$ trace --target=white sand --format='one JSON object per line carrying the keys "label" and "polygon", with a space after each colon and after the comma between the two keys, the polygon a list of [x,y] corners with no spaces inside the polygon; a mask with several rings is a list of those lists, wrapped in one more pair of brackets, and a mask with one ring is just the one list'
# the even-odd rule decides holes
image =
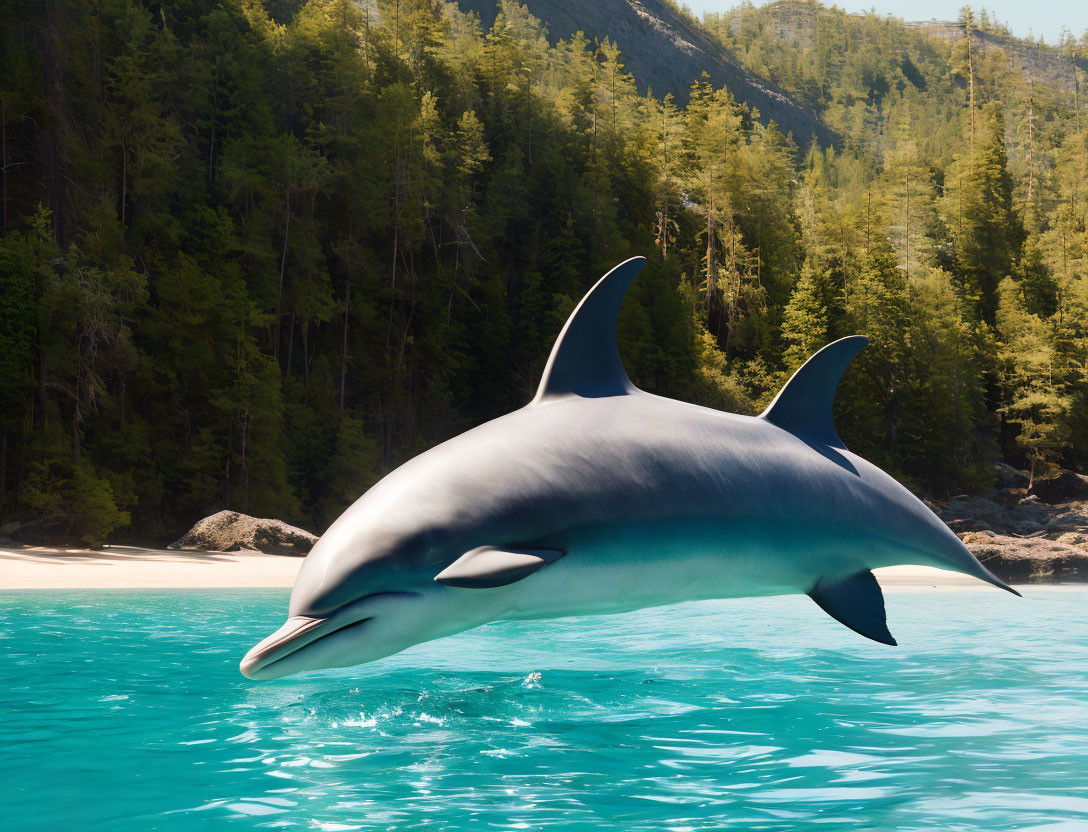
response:
{"label": "white sand", "polygon": [[111,546],[98,551],[69,548],[60,549],[35,546],[14,546],[0,549],[0,589],[199,588],[248,587],[291,587],[304,558],[267,555],[253,552],[197,552],[164,550],[125,546]]}
{"label": "white sand", "polygon": [[[99,551],[69,548],[60,549],[35,546],[0,547],[0,589],[199,588],[250,587],[292,587],[303,558],[246,552],[195,552],[112,546]],[[964,575],[922,566],[901,566],[874,570],[885,592],[919,591],[925,589],[994,591],[990,586]]]}

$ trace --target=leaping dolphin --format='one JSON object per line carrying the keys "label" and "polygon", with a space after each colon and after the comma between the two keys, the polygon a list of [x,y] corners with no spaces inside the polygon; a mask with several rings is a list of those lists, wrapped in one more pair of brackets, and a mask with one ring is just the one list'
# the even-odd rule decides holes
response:
{"label": "leaping dolphin", "polygon": [[918,563],[961,572],[1016,593],[986,569],[924,504],[887,474],[846,449],[833,427],[832,404],[841,374],[868,339],[857,335],[833,342],[808,359],[758,418],[726,413],[637,390],[624,371],[615,340],[622,297],[646,260],[637,256],[617,266],[595,284],[568,319],[552,350],[536,396],[527,406],[463,433],[400,466],[362,496],[322,536],[302,565],[283,626],[251,649],[240,663],[245,676],[264,680],[314,669],[367,663],[424,642],[498,620],[613,613],[689,600],[805,593],[836,620],[870,639],[894,646],[873,567]]}

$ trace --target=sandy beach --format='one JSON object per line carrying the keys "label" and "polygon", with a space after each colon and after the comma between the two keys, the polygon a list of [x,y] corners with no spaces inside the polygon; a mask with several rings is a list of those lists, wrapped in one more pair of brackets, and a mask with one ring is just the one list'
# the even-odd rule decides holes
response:
{"label": "sandy beach", "polygon": [[0,590],[9,589],[200,588],[258,587],[291,587],[303,560],[299,557],[267,555],[254,552],[211,552],[179,551],[126,546],[111,546],[98,550],[15,545],[0,548]]}
{"label": "sandy beach", "polygon": [[[14,545],[0,548],[0,589],[202,588],[291,587],[304,558],[268,555],[254,552],[202,552],[155,549],[127,546],[112,546],[97,550]],[[874,571],[885,592],[915,591],[927,589],[994,591],[991,587],[965,575],[922,566],[896,566]]]}

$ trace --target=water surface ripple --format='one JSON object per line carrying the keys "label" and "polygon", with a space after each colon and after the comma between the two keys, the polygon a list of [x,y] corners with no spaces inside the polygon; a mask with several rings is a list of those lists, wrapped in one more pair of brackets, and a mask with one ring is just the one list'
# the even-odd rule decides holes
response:
{"label": "water surface ripple", "polygon": [[1088,589],[1038,588],[1021,601],[998,592],[895,593],[888,598],[890,625],[902,647],[871,645],[834,622],[801,597],[688,604],[612,617],[491,625],[363,667],[261,684],[241,677],[236,662],[248,647],[280,624],[288,593],[280,590],[0,593],[1,811],[5,829],[158,830],[227,829],[342,830],[720,830],[1088,830]]}

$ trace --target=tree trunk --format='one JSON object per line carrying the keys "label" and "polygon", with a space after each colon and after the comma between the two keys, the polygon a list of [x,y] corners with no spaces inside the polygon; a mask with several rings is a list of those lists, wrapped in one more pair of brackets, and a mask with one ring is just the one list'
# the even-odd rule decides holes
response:
{"label": "tree trunk", "polygon": [[973,154],[974,147],[975,129],[975,89],[973,67],[973,54],[971,34],[971,26],[970,15],[965,20],[965,26],[968,50],[969,90],[969,132],[970,148]]}
{"label": "tree trunk", "polygon": [[290,190],[288,187],[285,191],[286,214],[284,239],[281,256],[276,314],[276,327],[274,349],[274,355],[279,358],[280,332],[282,320],[282,301],[285,271],[285,265],[288,246],[291,213]]}
{"label": "tree trunk", "polygon": [[394,174],[394,229],[393,252],[391,270],[391,292],[389,308],[389,317],[387,331],[387,348],[391,347],[391,339],[395,301],[395,297],[400,237],[399,232],[401,215],[400,196],[400,165],[399,142],[399,120],[396,138],[396,148]]}
{"label": "tree trunk", "polygon": [[0,516],[1,518],[6,495],[7,461],[8,432],[5,427],[0,433]]}
{"label": "tree trunk", "polygon": [[208,173],[208,181],[214,183],[215,179],[216,151],[218,107],[219,56],[216,56],[213,77],[213,108],[210,127]]}
{"label": "tree trunk", "polygon": [[707,223],[706,229],[707,233],[707,248],[706,252],[707,270],[707,304],[709,310],[715,287],[714,262],[713,235],[713,218],[714,210],[713,195],[708,196]]}
{"label": "tree trunk", "polygon": [[1074,99],[1075,129],[1078,134],[1080,131],[1079,96],[1079,70],[1077,64],[1077,51],[1075,45],[1072,52],[1072,57],[1074,80]]}
{"label": "tree trunk", "polygon": [[342,416],[345,406],[346,372],[348,345],[348,337],[351,291],[350,272],[346,284],[343,331],[342,348],[342,354],[340,380],[339,411]]}
{"label": "tree trunk", "polygon": [[1031,83],[1031,96],[1028,100],[1027,109],[1027,202],[1031,203],[1031,195],[1035,190],[1035,84],[1034,79]]}
{"label": "tree trunk", "polygon": [[58,244],[63,248],[67,245],[69,224],[68,211],[68,194],[64,171],[67,162],[63,141],[66,119],[66,102],[60,58],[60,0],[46,0],[46,28],[42,34],[44,90],[45,96],[46,123],[41,133],[41,146],[43,170],[49,207],[52,213],[53,228]]}
{"label": "tree trunk", "polygon": [[122,139],[122,182],[121,205],[121,216],[120,218],[122,227],[125,227],[126,217],[127,185],[127,147],[126,142]]}
{"label": "tree trunk", "polygon": [[866,234],[866,256],[869,253],[871,237],[871,186],[867,191],[867,211]]}
{"label": "tree trunk", "polygon": [[243,413],[243,424],[241,454],[241,464],[243,471],[243,482],[242,511],[248,513],[249,507],[248,501],[249,495],[248,441],[248,434],[250,423],[250,414],[247,407]]}
{"label": "tree trunk", "polygon": [[290,370],[293,357],[293,346],[295,327],[294,328],[295,319],[295,315],[293,311],[290,315],[289,329],[288,346],[284,371],[285,376],[290,375]]}
{"label": "tree trunk", "polygon": [[0,178],[3,182],[0,186],[2,207],[2,224],[0,233],[7,234],[8,193],[7,180],[7,167],[8,169],[6,146],[6,101],[0,99]]}

